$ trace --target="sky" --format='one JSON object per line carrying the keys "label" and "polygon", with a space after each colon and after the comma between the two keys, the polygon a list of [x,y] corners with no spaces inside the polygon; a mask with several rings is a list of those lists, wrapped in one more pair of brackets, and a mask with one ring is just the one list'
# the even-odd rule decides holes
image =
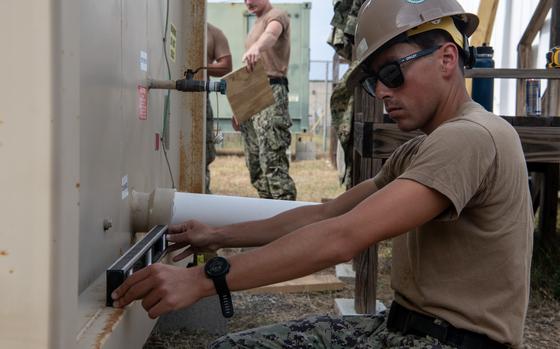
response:
{"label": "sky", "polygon": [[[331,32],[332,28],[330,22],[333,16],[333,9],[332,0],[309,0],[305,1],[299,0],[271,0],[271,4],[278,3],[296,3],[311,2],[312,6],[311,10],[310,31],[312,37],[310,41],[310,58],[311,62],[310,71],[310,80],[323,80],[325,77],[325,63],[321,62],[312,62],[317,61],[332,60],[334,52],[333,48],[326,43],[327,39]],[[464,8],[468,12],[476,13],[478,9],[479,0],[459,0],[459,2]],[[220,0],[208,0],[208,2],[232,2],[243,3],[243,0],[228,1]]]}

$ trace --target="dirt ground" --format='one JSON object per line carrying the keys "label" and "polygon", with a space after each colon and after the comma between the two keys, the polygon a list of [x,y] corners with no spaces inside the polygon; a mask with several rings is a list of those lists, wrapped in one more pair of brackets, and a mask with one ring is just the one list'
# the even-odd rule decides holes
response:
{"label": "dirt ground", "polygon": [[[320,314],[336,314],[334,298],[353,298],[354,284],[347,282],[342,290],[334,291],[285,294],[252,294],[241,292],[233,294],[233,301],[236,313],[234,317],[228,321],[228,330],[232,332],[289,320]],[[543,348],[560,348],[560,303],[544,292],[532,292],[525,331],[525,347],[530,349]],[[338,186],[336,172],[323,160],[292,163],[291,172],[298,189],[298,200],[315,201],[336,196],[344,190]],[[211,166],[212,176],[212,192],[218,194],[248,196],[257,196],[249,183],[247,171],[244,166],[243,159],[235,157],[219,157]],[[392,299],[392,295],[389,284],[390,266],[390,250],[385,242],[381,247],[379,257],[378,292],[377,296],[385,305],[389,305]],[[169,348],[205,348],[217,335],[200,332],[196,333],[187,330],[174,333]],[[162,339],[160,333],[154,331],[145,346],[146,349],[161,348]],[[320,272],[334,274],[334,267]]]}

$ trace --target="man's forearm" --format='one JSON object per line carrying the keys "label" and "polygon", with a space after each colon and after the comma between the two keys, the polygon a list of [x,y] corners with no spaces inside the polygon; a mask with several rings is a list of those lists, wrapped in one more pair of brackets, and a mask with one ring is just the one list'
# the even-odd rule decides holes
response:
{"label": "man's forearm", "polygon": [[207,64],[208,75],[214,77],[221,77],[232,71],[232,62],[231,55],[226,55],[228,56],[219,57],[215,63],[211,63]]}
{"label": "man's forearm", "polygon": [[314,223],[341,215],[351,210],[362,201],[374,193],[377,189],[372,180],[368,180],[363,182],[344,193],[335,199],[323,204],[299,207],[282,213],[270,218],[263,220],[246,222],[224,226],[216,229],[215,232],[217,235],[216,240],[221,247],[248,247],[261,246],[269,243],[289,233],[306,226]]}
{"label": "man's forearm", "polygon": [[323,205],[312,205],[292,209],[267,219],[233,224],[217,228],[215,232],[220,243],[221,247],[252,247],[265,245],[299,228],[326,218]]}
{"label": "man's forearm", "polygon": [[274,46],[274,45],[278,39],[278,35],[277,37],[274,33],[267,31],[266,30],[254,44],[253,43],[254,48],[258,49],[259,52],[261,52]]}
{"label": "man's forearm", "polygon": [[350,211],[338,216],[305,226],[263,247],[230,257],[231,267],[227,279],[230,290],[243,290],[300,277],[350,259],[364,249],[382,240],[389,239],[422,225],[438,216],[450,205],[450,201],[440,193],[414,181],[406,180],[397,180],[360,203]]}
{"label": "man's forearm", "polygon": [[225,75],[231,71],[232,70],[227,68],[227,67],[215,64],[208,64],[207,67],[208,75],[214,77],[221,77]]}
{"label": "man's forearm", "polygon": [[[346,257],[343,246],[342,231],[337,225],[337,218],[327,220],[308,225],[282,237],[267,245],[229,258],[231,265],[230,272],[226,278],[231,291],[253,288],[304,276],[338,263],[343,262]],[[332,247],[338,245],[340,249]]]}

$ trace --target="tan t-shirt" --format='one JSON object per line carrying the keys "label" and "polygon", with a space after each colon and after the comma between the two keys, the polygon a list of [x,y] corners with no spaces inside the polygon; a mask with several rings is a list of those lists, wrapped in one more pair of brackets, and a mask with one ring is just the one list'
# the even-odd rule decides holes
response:
{"label": "tan t-shirt", "polygon": [[222,31],[218,28],[207,22],[207,63],[210,64],[223,57],[231,55],[229,45],[227,40],[225,36]]}
{"label": "tan t-shirt", "polygon": [[451,207],[436,219],[414,230],[393,239],[392,287],[395,291],[395,299],[407,308],[446,320],[456,327],[484,334],[502,343],[507,343],[516,348],[522,346],[523,328],[528,303],[533,234],[533,217],[526,165],[519,138],[514,128],[501,118],[490,113],[474,102],[468,102],[461,107],[456,117],[444,123],[429,135],[414,138],[397,149],[374,180],[379,189],[396,178],[413,180],[444,194],[451,202]]}
{"label": "tan t-shirt", "polygon": [[281,34],[275,44],[270,48],[261,53],[264,64],[265,70],[269,76],[282,77],[287,76],[290,53],[290,20],[286,11],[273,8],[260,17],[257,18],[251,31],[248,35],[244,45],[246,50],[252,46],[260,37],[264,32],[268,24],[273,21],[277,21],[281,24],[283,29]]}

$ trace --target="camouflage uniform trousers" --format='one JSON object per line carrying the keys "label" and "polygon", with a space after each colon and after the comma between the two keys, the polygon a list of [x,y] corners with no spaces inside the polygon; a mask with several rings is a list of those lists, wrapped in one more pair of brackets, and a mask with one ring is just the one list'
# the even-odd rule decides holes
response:
{"label": "camouflage uniform trousers", "polygon": [[255,349],[313,349],[317,348],[342,349],[348,348],[367,349],[396,348],[425,349],[451,349],[456,347],[442,344],[436,339],[429,337],[422,337],[414,335],[403,335],[398,332],[392,332],[387,329],[384,315],[357,315],[336,317],[324,316],[311,317],[305,319],[267,326],[227,335],[218,339],[208,346],[212,349],[248,348]]}
{"label": "camouflage uniform trousers", "polygon": [[249,170],[251,183],[258,193],[260,198],[288,200],[295,200],[297,195],[295,183],[289,174],[289,160],[286,152],[291,144],[291,134],[289,129],[292,124],[288,109],[288,89],[286,85],[275,84],[271,85],[276,103],[255,115],[240,126],[243,139],[246,164]]}
{"label": "camouflage uniform trousers", "polygon": [[214,143],[215,136],[213,130],[214,123],[213,112],[210,101],[208,95],[207,102],[206,127],[206,150],[205,173],[205,193],[211,194],[210,187],[210,174],[209,165],[215,160],[216,156],[215,141]]}

